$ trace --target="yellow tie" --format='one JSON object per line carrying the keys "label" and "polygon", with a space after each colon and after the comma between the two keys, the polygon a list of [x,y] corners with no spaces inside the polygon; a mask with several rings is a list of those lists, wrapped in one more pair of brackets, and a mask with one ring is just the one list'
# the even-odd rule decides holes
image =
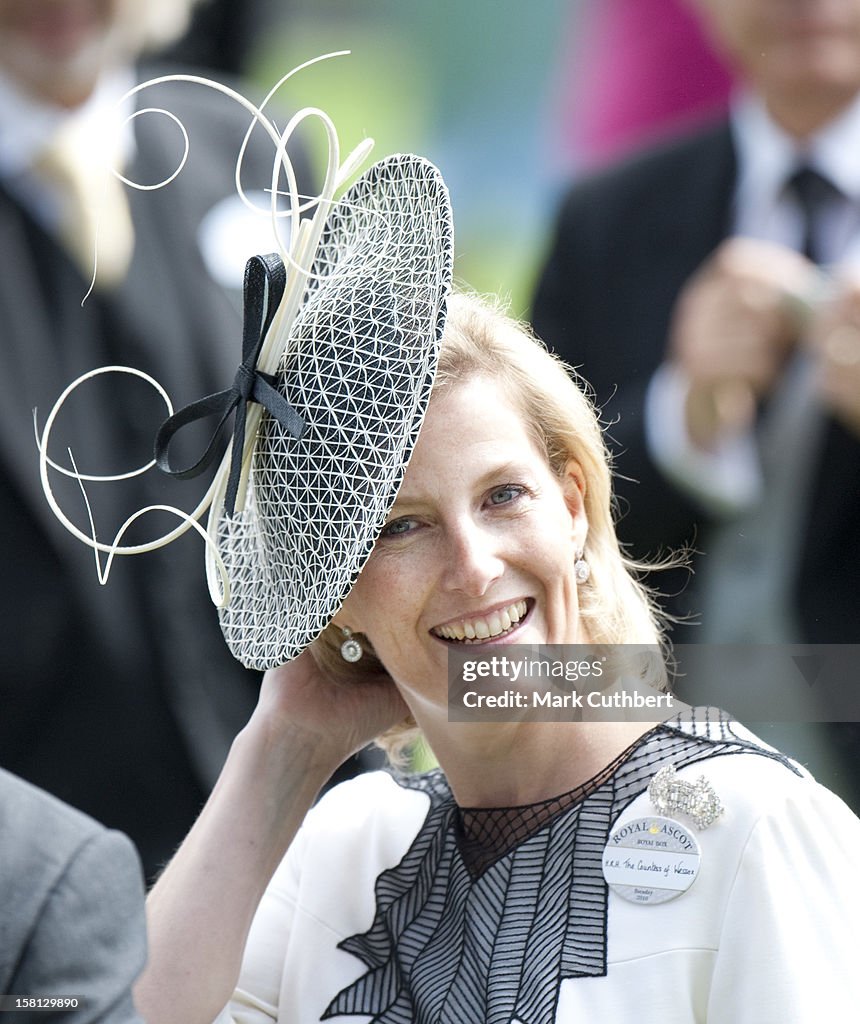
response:
{"label": "yellow tie", "polygon": [[59,203],[59,239],[88,281],[96,270],[95,286],[101,289],[112,287],[122,280],[127,272],[134,244],[134,232],[124,185],[110,171],[111,164],[103,140],[89,135],[71,122],[64,126],[40,156],[35,165],[36,172],[57,188]]}

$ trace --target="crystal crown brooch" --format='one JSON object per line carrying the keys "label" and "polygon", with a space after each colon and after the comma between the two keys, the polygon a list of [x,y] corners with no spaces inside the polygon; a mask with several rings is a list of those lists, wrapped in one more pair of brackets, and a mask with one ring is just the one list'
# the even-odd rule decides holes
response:
{"label": "crystal crown brooch", "polygon": [[664,814],[681,812],[691,818],[699,830],[703,830],[710,826],[724,811],[714,788],[702,775],[693,783],[677,778],[674,766],[666,765],[655,774],[648,786],[648,795],[658,812]]}

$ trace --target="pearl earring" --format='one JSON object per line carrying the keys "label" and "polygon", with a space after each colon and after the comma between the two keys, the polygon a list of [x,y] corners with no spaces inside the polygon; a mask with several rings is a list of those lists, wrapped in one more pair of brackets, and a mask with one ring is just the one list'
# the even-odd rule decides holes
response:
{"label": "pearl earring", "polygon": [[583,552],[581,549],[576,556],[574,567],[574,573],[577,584],[581,585],[586,583],[590,579],[591,569],[589,563],[583,556]]}
{"label": "pearl earring", "polygon": [[363,655],[363,649],[359,641],[354,638],[351,631],[345,627],[341,627],[341,631],[343,635],[344,639],[341,645],[340,652],[344,661],[351,663],[359,662]]}

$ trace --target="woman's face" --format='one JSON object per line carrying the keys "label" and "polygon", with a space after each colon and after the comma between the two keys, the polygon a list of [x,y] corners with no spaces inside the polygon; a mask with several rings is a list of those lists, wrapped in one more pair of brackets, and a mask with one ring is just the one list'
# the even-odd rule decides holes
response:
{"label": "woman's face", "polygon": [[576,553],[584,546],[587,529],[581,471],[577,463],[569,462],[564,479],[559,480],[530,436],[523,418],[500,387],[482,376],[439,392],[432,400],[395,506],[369,561],[335,621],[367,636],[414,712],[420,713],[419,704],[445,705],[447,697],[447,656],[451,646],[493,644],[554,644],[582,642],[573,569]]}

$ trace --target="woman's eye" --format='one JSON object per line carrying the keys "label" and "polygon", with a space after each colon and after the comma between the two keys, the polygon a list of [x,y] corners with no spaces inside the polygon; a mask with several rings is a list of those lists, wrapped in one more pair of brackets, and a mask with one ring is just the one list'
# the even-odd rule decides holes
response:
{"label": "woman's eye", "polygon": [[395,520],[385,525],[380,534],[381,537],[400,537],[410,532],[415,527],[415,520],[404,517]]}
{"label": "woman's eye", "polygon": [[489,496],[490,505],[503,505],[514,501],[524,493],[524,488],[516,485],[509,485],[494,489]]}

